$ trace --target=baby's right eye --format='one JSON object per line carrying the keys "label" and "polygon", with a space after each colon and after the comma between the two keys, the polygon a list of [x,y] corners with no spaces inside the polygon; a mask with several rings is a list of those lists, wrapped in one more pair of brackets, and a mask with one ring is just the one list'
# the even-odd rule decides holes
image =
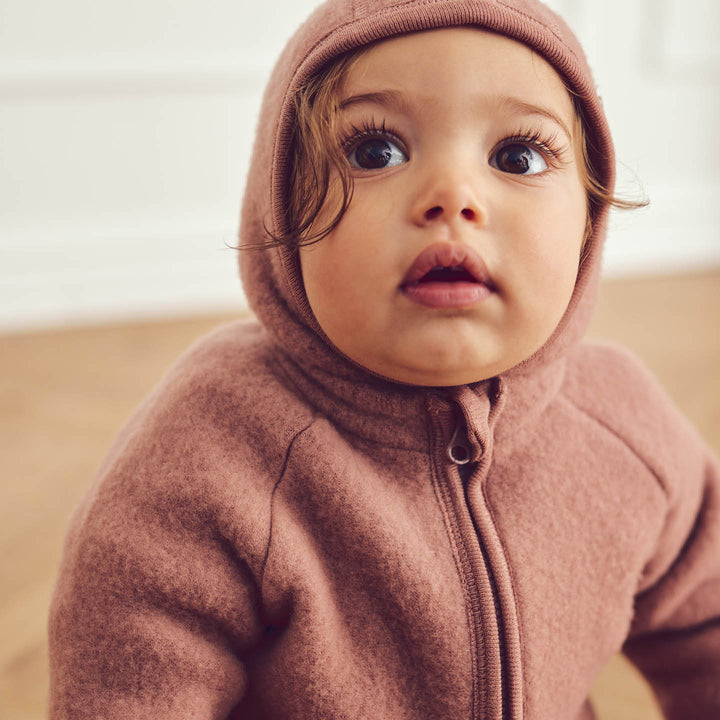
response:
{"label": "baby's right eye", "polygon": [[355,169],[373,170],[397,166],[407,162],[407,156],[390,138],[376,137],[363,140],[353,147],[347,155],[350,165]]}

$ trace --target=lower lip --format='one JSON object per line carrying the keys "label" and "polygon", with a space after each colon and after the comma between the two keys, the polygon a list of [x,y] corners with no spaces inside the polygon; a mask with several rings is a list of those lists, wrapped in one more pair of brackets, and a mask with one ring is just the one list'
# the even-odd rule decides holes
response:
{"label": "lower lip", "polygon": [[401,287],[404,294],[411,300],[426,307],[437,308],[462,308],[471,306],[488,298],[494,292],[486,285],[474,282],[459,281],[455,282],[432,282],[408,284]]}

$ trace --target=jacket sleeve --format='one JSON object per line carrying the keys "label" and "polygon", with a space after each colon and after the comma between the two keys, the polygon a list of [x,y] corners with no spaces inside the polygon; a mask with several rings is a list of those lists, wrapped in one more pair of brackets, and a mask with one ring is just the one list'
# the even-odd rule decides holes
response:
{"label": "jacket sleeve", "polygon": [[706,720],[720,717],[720,473],[717,459],[713,454],[679,416],[673,419],[667,417],[667,427],[674,426],[674,436],[664,444],[671,447],[678,441],[671,462],[656,466],[655,471],[664,489],[667,501],[665,519],[654,556],[647,567],[636,599],[634,619],[624,651],[650,682],[668,720]]}
{"label": "jacket sleeve", "polygon": [[[236,548],[248,546],[228,519],[237,498],[221,495],[203,479],[203,467],[184,463],[182,473],[155,457],[145,469],[137,458],[121,459],[91,491],[73,518],[51,607],[49,626],[50,670],[50,720],[102,719],[107,720],[144,720],[164,718],[202,720],[225,719],[242,697],[246,686],[245,657],[262,635],[258,614],[258,570],[249,554],[245,557]],[[141,454],[146,461],[152,450]]]}

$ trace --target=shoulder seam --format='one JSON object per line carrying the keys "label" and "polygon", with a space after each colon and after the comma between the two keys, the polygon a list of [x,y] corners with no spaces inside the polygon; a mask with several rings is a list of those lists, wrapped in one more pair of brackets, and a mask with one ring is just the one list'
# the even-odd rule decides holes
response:
{"label": "shoulder seam", "polygon": [[263,586],[266,565],[269,555],[273,532],[273,518],[274,500],[276,492],[281,483],[285,477],[286,472],[293,446],[298,439],[315,423],[317,417],[313,414],[310,422],[293,436],[288,444],[283,464],[270,496],[270,516],[268,536],[264,557],[261,563],[259,581],[259,587]]}
{"label": "shoulder seam", "polygon": [[610,425],[597,417],[579,404],[565,391],[561,391],[558,395],[559,398],[564,400],[579,412],[593,421],[621,442],[647,469],[655,478],[667,500],[670,496],[669,490],[665,481],[650,465],[647,461],[626,438],[621,435]]}

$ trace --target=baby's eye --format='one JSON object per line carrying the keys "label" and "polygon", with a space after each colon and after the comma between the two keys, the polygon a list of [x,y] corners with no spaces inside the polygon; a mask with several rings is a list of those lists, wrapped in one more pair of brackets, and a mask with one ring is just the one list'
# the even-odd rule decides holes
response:
{"label": "baby's eye", "polygon": [[383,137],[377,137],[364,140],[357,144],[348,154],[348,161],[353,168],[370,170],[398,166],[408,161],[404,152],[391,140]]}
{"label": "baby's eye", "polygon": [[542,172],[548,168],[548,164],[540,151],[528,144],[519,142],[513,142],[498,149],[490,158],[490,164],[503,172],[520,175],[533,175]]}

